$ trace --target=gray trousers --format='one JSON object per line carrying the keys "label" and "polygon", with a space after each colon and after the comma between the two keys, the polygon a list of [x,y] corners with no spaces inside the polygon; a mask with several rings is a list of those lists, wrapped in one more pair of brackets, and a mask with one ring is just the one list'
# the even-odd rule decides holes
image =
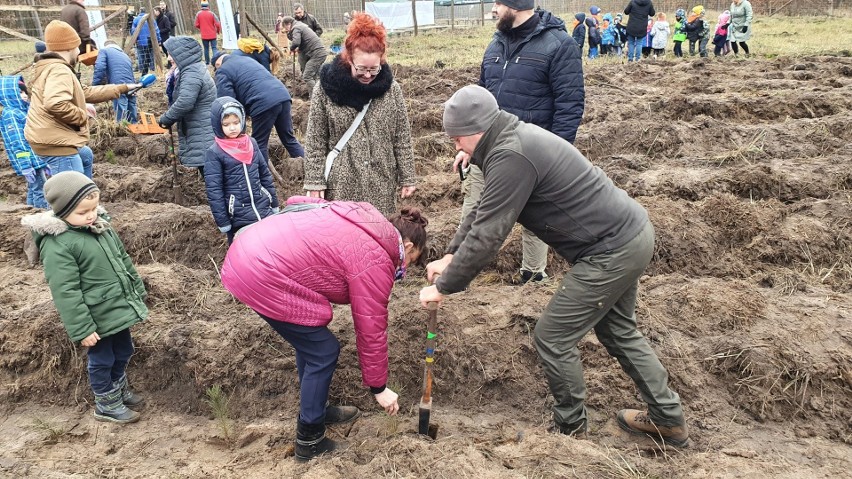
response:
{"label": "gray trousers", "polygon": [[[543,273],[547,265],[547,261],[548,245],[542,241],[533,233],[524,227],[522,230],[522,262],[521,269],[529,271],[533,273]],[[463,184],[462,190],[464,195],[464,199],[462,207],[462,218],[466,217],[480,198],[484,187],[484,176],[480,168],[470,164],[470,169]]]}
{"label": "gray trousers", "polygon": [[582,258],[574,264],[535,326],[535,342],[554,401],[554,420],[559,424],[569,425],[586,419],[585,401],[586,393],[578,345],[579,341],[592,329],[601,343],[635,383],[643,400],[648,404],[650,417],[657,424],[663,426],[683,425],[684,419],[679,396],[669,388],[667,372],[646,340],[637,329],[635,310],[638,282],[653,254],[654,230],[650,221],[635,238],[622,247],[612,251]]}
{"label": "gray trousers", "polygon": [[309,94],[311,94],[318,78],[321,67],[325,63],[327,56],[327,52],[324,50],[316,50],[307,54],[300,51],[298,55],[300,69],[302,73],[302,78],[306,83],[309,89]]}

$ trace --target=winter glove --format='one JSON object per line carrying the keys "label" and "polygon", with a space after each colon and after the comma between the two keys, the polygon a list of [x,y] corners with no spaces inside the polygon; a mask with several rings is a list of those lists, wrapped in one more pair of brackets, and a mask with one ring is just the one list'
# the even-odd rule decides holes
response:
{"label": "winter glove", "polygon": [[231,224],[226,226],[222,227],[218,227],[218,228],[222,234],[229,232],[232,228]]}
{"label": "winter glove", "polygon": [[273,214],[278,214],[280,212],[280,208],[279,207],[275,207],[271,209]]}
{"label": "winter glove", "polygon": [[741,31],[743,34],[747,33],[748,29],[748,26],[743,26],[741,30]]}
{"label": "winter glove", "polygon": [[36,173],[34,168],[27,168],[23,170],[22,169],[22,174],[28,183],[32,184],[35,183],[36,179]]}
{"label": "winter glove", "polygon": [[164,129],[168,129],[172,124],[173,123],[168,123],[164,118],[164,116],[161,116],[158,121],[158,125],[162,128]]}

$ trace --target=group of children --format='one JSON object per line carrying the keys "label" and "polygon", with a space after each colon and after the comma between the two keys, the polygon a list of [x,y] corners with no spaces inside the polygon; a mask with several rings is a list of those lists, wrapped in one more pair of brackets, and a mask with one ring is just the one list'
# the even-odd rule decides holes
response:
{"label": "group of children", "polygon": [[[50,162],[53,158],[37,154],[25,132],[31,122],[38,127],[43,123],[40,117],[31,119],[30,91],[23,76],[0,76],[0,131],[11,167],[27,181],[27,205],[44,210],[24,217],[21,223],[31,231],[60,317],[71,340],[88,347],[88,373],[95,400],[94,416],[97,420],[121,423],[133,422],[139,419],[138,409],[144,401],[129,388],[125,369],[134,349],[129,328],[147,317],[145,288],[121,241],[110,225],[107,213],[99,204],[99,189],[92,179],[90,161],[81,167],[60,168],[51,175]],[[230,241],[238,230],[278,211],[278,200],[269,168],[254,139],[246,135],[246,113],[243,105],[228,96],[218,99],[215,109],[208,106],[203,112],[208,129],[212,122],[215,137],[205,144],[204,165],[211,209],[217,225]],[[94,83],[107,83],[105,87],[83,87],[94,99],[114,97],[117,120],[130,120],[136,117],[135,100],[131,103],[127,93],[135,84],[130,60],[120,49],[108,43],[99,53],[94,74]],[[47,52],[36,57],[37,70],[45,58],[70,65],[74,61],[52,52],[74,52],[74,44],[80,40],[68,25],[57,21],[47,27]],[[201,46],[190,37],[175,37],[169,41],[194,43],[192,53],[209,81],[205,86],[213,100],[216,88],[201,60]],[[81,125],[79,142],[88,140],[88,125]],[[184,89],[195,80],[188,77],[183,84]],[[73,76],[72,90],[81,86]],[[193,71],[189,65],[183,65],[184,74]],[[75,117],[82,104],[74,102]],[[35,81],[39,93],[45,86]],[[190,103],[197,106],[197,94]],[[179,70],[175,81],[180,85]],[[70,79],[53,79],[60,83]]]}
{"label": "group of children", "polygon": [[[671,25],[667,20],[667,15],[661,11],[654,18],[648,17],[647,31],[642,48],[642,56],[646,58],[652,56],[656,58],[664,56],[670,37],[673,43],[673,52],[676,57],[683,57],[682,43],[689,41],[689,55],[708,56],[707,45],[710,39],[710,24],[705,18],[706,12],[704,6],[698,5],[693,8],[688,16],[683,8],[678,8],[675,13],[675,21]],[[592,5],[589,16],[582,12],[575,14],[572,30],[572,35],[582,52],[587,38],[588,42],[588,59],[594,59],[600,55],[623,56],[628,39],[626,26],[622,23],[623,13],[607,13],[600,17],[601,9]],[[719,15],[712,40],[715,56],[727,55],[731,50],[731,43],[728,38],[728,31],[731,21],[730,11],[726,10]]]}

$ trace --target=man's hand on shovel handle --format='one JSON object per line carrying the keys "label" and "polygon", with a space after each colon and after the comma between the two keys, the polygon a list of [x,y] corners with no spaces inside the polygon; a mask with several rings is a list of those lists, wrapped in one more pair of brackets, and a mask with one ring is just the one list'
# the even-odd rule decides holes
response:
{"label": "man's hand on shovel handle", "polygon": [[442,259],[433,261],[429,263],[426,267],[427,277],[428,282],[432,284],[437,280],[437,276],[439,276],[443,273],[445,269],[451,262],[453,258],[453,254],[446,254]]}
{"label": "man's hand on shovel handle", "polygon": [[422,289],[419,298],[421,303],[424,308],[428,308],[428,303],[433,302],[438,303],[439,307],[443,299],[443,295],[439,293],[435,285],[431,285]]}
{"label": "man's hand on shovel handle", "polygon": [[374,395],[376,400],[388,415],[396,415],[399,410],[398,398],[398,394],[386,387],[385,390],[378,394]]}

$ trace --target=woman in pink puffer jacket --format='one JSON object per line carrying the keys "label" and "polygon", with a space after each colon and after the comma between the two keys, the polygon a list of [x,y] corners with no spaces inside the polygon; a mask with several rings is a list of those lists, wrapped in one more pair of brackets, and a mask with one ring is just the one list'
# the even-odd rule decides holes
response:
{"label": "woman in pink puffer jacket", "polygon": [[364,382],[387,413],[394,414],[398,411],[397,394],[386,387],[388,374],[387,329],[389,296],[395,279],[401,279],[407,265],[417,261],[426,246],[426,220],[416,208],[405,209],[387,219],[369,203],[331,202],[316,198],[291,197],[282,213],[270,216],[240,231],[226,256],[221,273],[223,285],[237,298],[255,311],[296,349],[296,363],[300,381],[301,394],[295,453],[297,460],[306,460],[335,448],[335,442],[325,437],[325,425],[354,420],[360,413],[356,407],[327,406],[328,393],[341,345],[327,327],[332,319],[332,304],[351,304],[358,353]]}

